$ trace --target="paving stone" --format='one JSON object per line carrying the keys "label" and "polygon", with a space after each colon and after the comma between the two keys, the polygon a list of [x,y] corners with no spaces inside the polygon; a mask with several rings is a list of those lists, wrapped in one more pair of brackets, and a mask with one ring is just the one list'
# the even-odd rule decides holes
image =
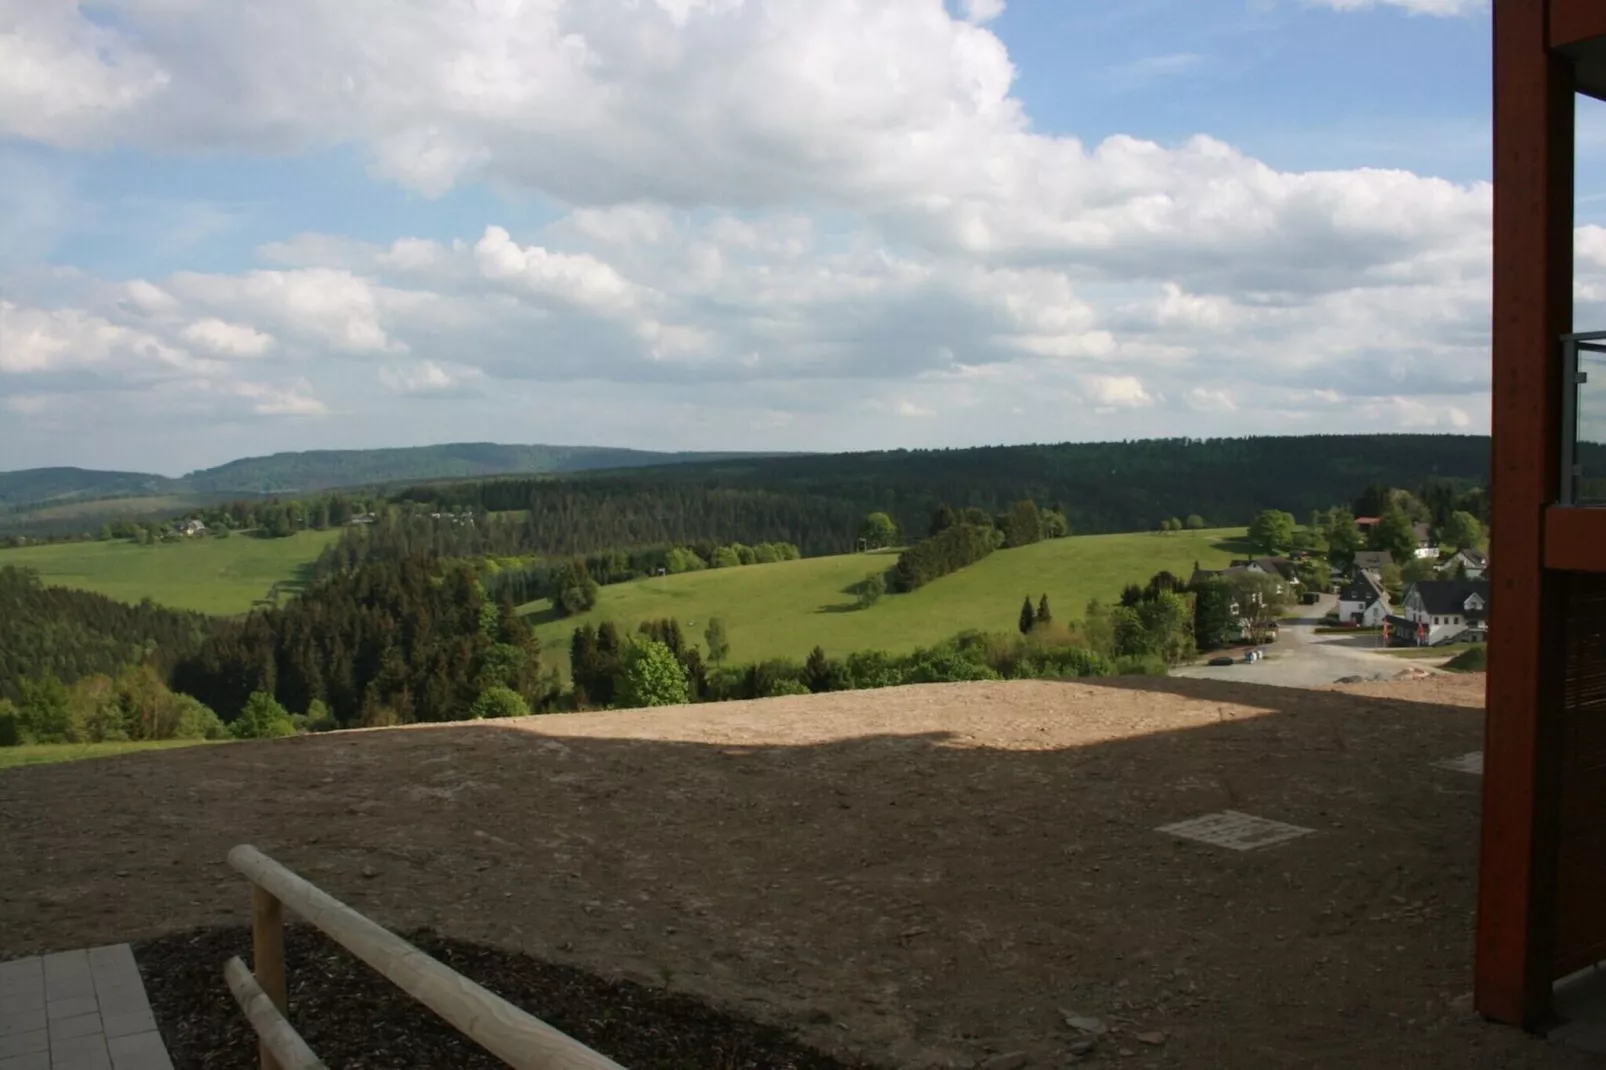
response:
{"label": "paving stone", "polygon": [[171,1060],[159,1034],[155,1030],[109,1040],[108,1043],[114,1070],[173,1070]]}
{"label": "paving stone", "polygon": [[73,1017],[99,1011],[99,1005],[93,994],[86,996],[74,996],[66,998],[50,1000],[47,1004],[47,1016],[52,1021]]}
{"label": "paving stone", "polygon": [[132,969],[137,969],[135,959],[130,945],[126,943],[111,945],[105,945],[89,949],[86,953],[92,966],[125,966]]}
{"label": "paving stone", "polygon": [[42,1010],[46,1002],[43,984],[41,982],[37,985],[7,989],[0,989],[0,1019],[4,1018],[8,1012]]}
{"label": "paving stone", "polygon": [[87,952],[80,950],[47,955],[42,958],[47,999],[52,1000],[93,994],[93,977]]}
{"label": "paving stone", "polygon": [[49,1053],[37,1053],[4,1058],[0,1058],[0,1070],[52,1070]]}
{"label": "paving stone", "polygon": [[84,1036],[103,1033],[100,1013],[88,1013],[74,1017],[50,1021],[48,1030],[52,1043]]}
{"label": "paving stone", "polygon": [[49,1045],[48,1031],[42,1029],[0,1037],[0,1059],[48,1051]]}
{"label": "paving stone", "polygon": [[47,1017],[44,1006],[35,1008],[25,1009],[6,1008],[0,1011],[0,1037],[46,1029]]}
{"label": "paving stone", "polygon": [[98,1007],[103,1016],[116,1016],[150,1011],[148,998],[141,985],[104,989],[98,996]]}
{"label": "paving stone", "polygon": [[157,1030],[154,1015],[148,1010],[123,1014],[103,1015],[103,1033],[109,1039]]}
{"label": "paving stone", "polygon": [[105,1039],[97,1034],[53,1043],[50,1054],[52,1070],[112,1070],[110,1057]]}
{"label": "paving stone", "polygon": [[31,983],[43,984],[43,967],[39,957],[33,956],[0,962],[0,991],[15,985]]}

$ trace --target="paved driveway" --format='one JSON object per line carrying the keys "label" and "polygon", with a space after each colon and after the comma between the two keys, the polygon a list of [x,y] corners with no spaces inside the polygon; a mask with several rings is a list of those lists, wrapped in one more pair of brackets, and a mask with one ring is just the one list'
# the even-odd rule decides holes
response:
{"label": "paved driveway", "polygon": [[1302,688],[1327,685],[1347,676],[1392,676],[1409,667],[1424,667],[1420,661],[1404,659],[1381,652],[1381,640],[1379,636],[1318,635],[1315,630],[1322,618],[1336,603],[1336,596],[1327,595],[1316,605],[1298,608],[1311,615],[1282,623],[1278,642],[1268,645],[1266,658],[1253,664],[1237,661],[1232,666],[1212,667],[1203,664],[1173,669],[1173,676],[1221,679]]}

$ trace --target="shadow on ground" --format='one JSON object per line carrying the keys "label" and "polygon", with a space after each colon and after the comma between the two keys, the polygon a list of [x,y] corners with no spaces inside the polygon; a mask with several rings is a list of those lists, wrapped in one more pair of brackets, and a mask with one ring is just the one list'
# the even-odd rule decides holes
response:
{"label": "shadow on ground", "polygon": [[[944,685],[661,711],[635,711],[348,733],[0,773],[0,852],[11,864],[0,908],[0,956],[143,937],[246,918],[248,890],[221,862],[231,846],[250,841],[365,913],[397,929],[423,928],[677,991],[790,1030],[821,1050],[904,1066],[957,1066],[1020,1050],[1037,1066],[1062,1066],[1078,1040],[1063,1012],[1100,1016],[1112,1029],[1097,1051],[1133,1066],[1286,1067],[1587,1067],[1601,1064],[1468,1015],[1479,778],[1433,765],[1481,747],[1481,709],[1434,702],[1191,679],[1127,678],[1096,682]],[[1274,848],[1241,853],[1156,832],[1159,826],[1232,809],[1311,830]]]}

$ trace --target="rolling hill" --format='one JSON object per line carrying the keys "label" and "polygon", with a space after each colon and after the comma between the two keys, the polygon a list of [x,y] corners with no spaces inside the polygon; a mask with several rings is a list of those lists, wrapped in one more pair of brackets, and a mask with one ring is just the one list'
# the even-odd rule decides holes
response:
{"label": "rolling hill", "polygon": [[1114,601],[1127,583],[1143,583],[1161,569],[1187,577],[1195,565],[1219,567],[1249,552],[1242,529],[1219,529],[1166,534],[1150,533],[1070,537],[997,552],[977,563],[908,594],[886,596],[872,608],[859,610],[845,588],[871,573],[887,569],[896,559],[895,551],[842,555],[648,578],[601,588],[595,610],[573,618],[557,618],[545,599],[521,607],[533,622],[548,663],[566,672],[570,638],[576,626],[610,620],[632,632],[640,621],[675,617],[698,643],[710,617],[721,616],[728,626],[733,664],[777,657],[801,661],[817,643],[833,656],[874,648],[896,654],[938,642],[967,629],[1008,632],[1015,630],[1023,597],[1047,594],[1057,620],[1078,621],[1091,597]]}
{"label": "rolling hill", "polygon": [[174,478],[157,474],[56,467],[0,472],[0,527],[46,533],[81,529],[111,517],[154,518],[210,502],[260,496],[306,494],[328,489],[496,476],[571,473],[745,459],[778,454],[700,452],[657,452],[605,447],[460,443],[429,446],[377,449],[300,451],[241,459]]}
{"label": "rolling hill", "polygon": [[244,614],[276,584],[288,592],[300,587],[317,555],[338,536],[338,531],[305,531],[286,538],[270,539],[239,535],[226,539],[211,538],[142,546],[131,541],[71,542],[0,550],[0,564],[34,569],[46,584],[93,591],[124,602],[135,603],[147,597],[160,605],[220,615]]}

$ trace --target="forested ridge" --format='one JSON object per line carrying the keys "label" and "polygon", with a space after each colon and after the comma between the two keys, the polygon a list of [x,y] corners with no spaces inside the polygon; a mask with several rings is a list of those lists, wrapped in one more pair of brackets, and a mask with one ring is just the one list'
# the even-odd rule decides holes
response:
{"label": "forested ridge", "polygon": [[885,511],[906,531],[921,531],[939,503],[1000,514],[1022,499],[1060,508],[1077,534],[1154,529],[1166,517],[1199,514],[1215,525],[1244,525],[1265,507],[1283,508],[1298,515],[1354,498],[1366,485],[1415,486],[1432,477],[1471,484],[1487,481],[1490,443],[1486,437],[1441,435],[1335,436],[1195,440],[1182,439],[779,457],[598,475],[465,481],[399,489],[393,500],[439,508],[528,514],[503,531],[500,553],[582,554],[643,545],[719,541],[795,543],[807,557],[851,551],[866,512]]}
{"label": "forested ridge", "polygon": [[68,684],[93,674],[114,674],[129,664],[149,664],[165,675],[175,663],[198,649],[212,625],[212,617],[146,603],[131,605],[85,591],[43,585],[33,571],[9,566],[0,568],[0,698],[17,699],[22,678],[51,674]]}

